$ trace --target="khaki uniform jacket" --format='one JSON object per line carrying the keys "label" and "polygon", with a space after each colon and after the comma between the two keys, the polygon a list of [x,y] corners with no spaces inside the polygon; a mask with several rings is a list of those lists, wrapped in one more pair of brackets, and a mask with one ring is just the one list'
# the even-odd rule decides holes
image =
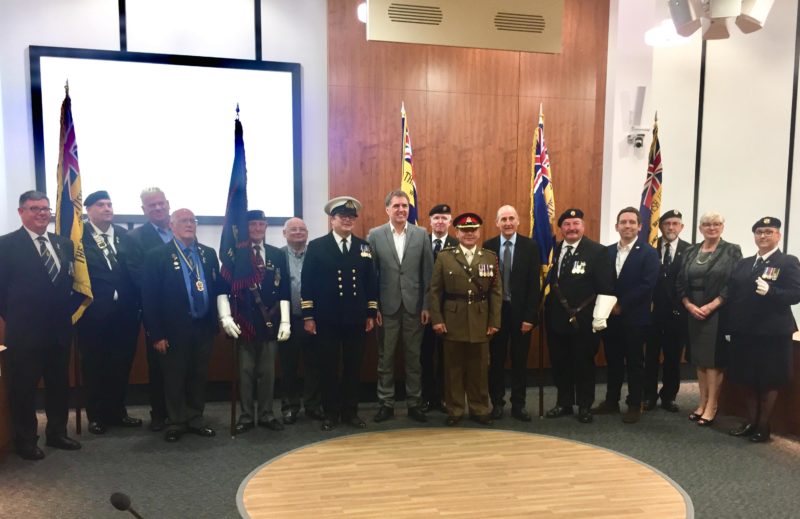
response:
{"label": "khaki uniform jacket", "polygon": [[[431,321],[434,325],[444,323],[447,329],[444,339],[450,341],[477,343],[487,343],[491,339],[486,334],[488,327],[500,328],[502,303],[502,282],[496,254],[490,250],[477,247],[471,267],[467,262],[459,246],[442,250],[435,263],[430,286],[430,301]],[[474,301],[469,301],[470,293]]]}

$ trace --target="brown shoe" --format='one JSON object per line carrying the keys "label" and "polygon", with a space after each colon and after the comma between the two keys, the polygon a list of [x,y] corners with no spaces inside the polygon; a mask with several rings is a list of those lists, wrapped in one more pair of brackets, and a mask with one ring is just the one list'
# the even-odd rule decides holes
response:
{"label": "brown shoe", "polygon": [[591,409],[591,413],[597,415],[603,415],[616,414],[620,412],[620,408],[618,403],[614,402],[602,401],[599,405]]}
{"label": "brown shoe", "polygon": [[623,423],[630,424],[637,423],[640,419],[642,413],[641,406],[629,406],[627,412],[624,414],[622,419]]}

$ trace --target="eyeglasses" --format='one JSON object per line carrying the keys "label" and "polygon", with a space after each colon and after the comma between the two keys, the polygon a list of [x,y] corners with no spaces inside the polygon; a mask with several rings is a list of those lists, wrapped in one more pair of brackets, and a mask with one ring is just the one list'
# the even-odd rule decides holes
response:
{"label": "eyeglasses", "polygon": [[336,217],[342,220],[353,221],[358,217],[354,215],[337,214]]}
{"label": "eyeglasses", "polygon": [[181,225],[196,225],[198,224],[198,220],[194,218],[181,218],[183,219],[179,219],[175,220],[175,223]]}
{"label": "eyeglasses", "polygon": [[709,228],[710,227],[721,227],[723,224],[720,222],[704,222],[706,223],[701,223],[701,227]]}
{"label": "eyeglasses", "polygon": [[287,232],[292,233],[303,232],[307,232],[307,228],[303,227],[289,227],[285,229]]}
{"label": "eyeglasses", "polygon": [[771,236],[775,234],[775,231],[771,230],[767,229],[769,230],[756,230],[754,234],[758,237],[764,236],[767,237]]}
{"label": "eyeglasses", "polygon": [[31,206],[26,208],[30,212],[35,214],[39,214],[44,213],[51,214],[51,210],[50,207]]}

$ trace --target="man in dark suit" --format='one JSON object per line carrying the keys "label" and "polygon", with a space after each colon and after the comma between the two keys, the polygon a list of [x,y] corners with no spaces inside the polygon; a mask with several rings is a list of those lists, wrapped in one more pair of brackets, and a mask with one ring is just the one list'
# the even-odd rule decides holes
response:
{"label": "man in dark suit", "polygon": [[537,244],[529,238],[518,234],[519,219],[516,209],[508,204],[497,210],[496,224],[502,234],[487,241],[482,246],[497,253],[503,284],[503,296],[501,326],[499,332],[493,336],[490,345],[489,388],[493,408],[491,413],[492,419],[500,419],[503,415],[505,388],[505,366],[506,358],[510,352],[512,374],[511,387],[511,416],[526,423],[532,419],[526,408],[526,386],[527,362],[532,330],[538,323],[538,313],[540,298],[540,271],[541,261]]}
{"label": "man in dark suit", "polygon": [[[365,428],[366,424],[358,415],[358,396],[365,335],[373,329],[377,310],[377,280],[370,246],[363,240],[353,235],[352,230],[362,204],[352,197],[344,196],[329,200],[324,209],[330,217],[332,232],[309,242],[302,272],[301,289],[305,332],[317,336],[320,365],[323,410],[325,415],[321,428],[324,432],[333,430],[339,420],[357,428]],[[341,379],[339,375],[340,356],[342,368]]]}
{"label": "man in dark suit", "polygon": [[377,390],[380,407],[374,418],[374,422],[382,422],[394,416],[395,390],[395,357],[398,346],[402,346],[404,355],[406,396],[408,417],[420,422],[428,421],[420,406],[421,395],[420,378],[420,353],[423,328],[429,321],[428,289],[433,265],[432,254],[426,232],[423,228],[408,223],[409,203],[408,195],[401,189],[389,193],[384,203],[390,222],[369,230],[368,241],[373,253],[379,284],[379,310],[377,314],[378,334],[378,377]]}
{"label": "man in dark suit", "polygon": [[138,427],[143,423],[140,419],[128,416],[125,406],[130,371],[135,353],[139,329],[140,288],[139,270],[142,261],[136,257],[138,249],[123,228],[112,224],[114,213],[109,194],[105,191],[96,191],[84,199],[89,222],[84,225],[83,244],[94,299],[77,324],[77,341],[81,354],[84,382],[87,388],[86,412],[89,422],[89,431],[94,434],[104,434],[109,426]]}
{"label": "man in dark suit", "polygon": [[617,272],[614,290],[617,301],[612,310],[604,336],[604,343],[608,378],[606,399],[591,411],[595,414],[605,414],[620,413],[619,402],[623,382],[627,373],[628,393],[626,400],[628,409],[623,418],[623,423],[637,423],[641,415],[643,372],[643,350],[646,333],[650,320],[650,309],[653,291],[659,275],[659,262],[656,250],[648,244],[636,239],[642,227],[640,213],[636,208],[626,207],[618,213],[615,227],[620,237],[620,241],[607,247],[609,257]]}
{"label": "man in dark suit", "polygon": [[179,209],[172,214],[170,225],[175,238],[170,242],[150,251],[145,261],[142,287],[144,324],[147,334],[159,356],[165,382],[165,395],[168,417],[165,438],[167,442],[177,442],[186,431],[205,437],[215,436],[215,431],[206,425],[203,416],[205,400],[205,385],[213,339],[217,332],[216,296],[222,291],[216,250],[196,242],[197,220],[189,209]]}
{"label": "man in dark suit", "polygon": [[44,458],[44,453],[37,445],[37,424],[35,402],[36,387],[41,377],[45,381],[46,445],[56,448],[74,450],[81,448],[79,443],[67,437],[68,403],[68,378],[69,348],[72,328],[70,297],[73,283],[74,259],[73,244],[69,239],[47,232],[51,212],[48,198],[43,192],[29,191],[20,195],[18,213],[23,224],[18,230],[0,237],[0,315],[5,321],[6,360],[12,433],[17,454],[24,459],[37,460]]}
{"label": "man in dark suit", "polygon": [[[275,360],[279,341],[284,342],[290,337],[290,291],[288,270],[284,253],[278,248],[266,244],[267,217],[262,210],[249,210],[247,214],[248,223],[249,247],[245,249],[236,249],[235,254],[245,254],[253,269],[253,278],[248,281],[249,286],[237,289],[229,288],[217,298],[218,313],[222,327],[228,336],[239,339],[238,346],[241,414],[235,427],[235,433],[240,434],[253,428],[255,424],[277,431],[284,430],[283,424],[274,415]],[[253,395],[257,395],[258,411],[255,402]]]}
{"label": "man in dark suit", "polygon": [[[140,196],[142,211],[149,221],[145,224],[130,231],[129,235],[138,246],[139,250],[138,256],[143,260],[148,252],[154,249],[172,241],[173,235],[169,225],[170,215],[170,207],[164,193],[157,187],[143,189]],[[167,415],[166,405],[164,397],[164,380],[159,361],[159,356],[148,337],[146,352],[147,356],[151,423],[150,428],[153,432],[163,430]]]}
{"label": "man in dark suit", "polygon": [[[645,349],[645,366],[643,411],[655,410],[657,400],[661,398],[661,408],[671,412],[678,412],[679,408],[675,401],[680,385],[680,362],[685,343],[687,322],[685,309],[676,294],[675,281],[680,272],[684,253],[689,244],[678,236],[683,229],[682,214],[676,210],[671,210],[664,213],[659,220],[661,235],[657,244],[657,250],[661,259],[661,267],[653,298],[652,321]],[[658,392],[659,359],[663,351],[663,373],[661,390]]]}
{"label": "man in dark suit", "polygon": [[[421,371],[422,411],[427,412],[435,409],[446,413],[446,407],[444,403],[443,368],[444,363],[442,338],[433,332],[430,322],[425,326],[420,357]],[[429,212],[431,232],[428,236],[431,242],[431,247],[433,262],[435,262],[441,250],[458,246],[458,240],[448,234],[452,216],[449,204],[437,204]]]}
{"label": "man in dark suit", "polygon": [[558,389],[557,404],[545,414],[547,418],[555,418],[573,414],[573,406],[576,402],[579,408],[578,420],[582,423],[590,423],[593,419],[590,409],[594,401],[595,389],[595,358],[600,337],[595,333],[607,327],[606,320],[616,299],[613,295],[614,281],[614,269],[605,247],[585,237],[584,232],[583,212],[579,209],[568,209],[557,220],[564,239],[555,248],[553,257],[557,260],[549,278],[550,290],[545,302],[548,344],[554,381]]}

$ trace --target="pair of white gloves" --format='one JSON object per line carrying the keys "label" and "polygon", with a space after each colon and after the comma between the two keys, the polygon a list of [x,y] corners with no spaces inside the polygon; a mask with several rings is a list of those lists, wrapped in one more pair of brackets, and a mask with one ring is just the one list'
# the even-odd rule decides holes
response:
{"label": "pair of white gloves", "polygon": [[613,308],[617,301],[617,296],[599,294],[596,299],[593,311],[592,330],[594,334],[607,328],[607,320]]}
{"label": "pair of white gloves", "polygon": [[[241,330],[232,317],[229,300],[227,294],[220,294],[217,298],[217,308],[220,322],[223,329],[228,336],[232,338],[238,338],[241,333]],[[291,334],[290,325],[290,304],[288,300],[280,300],[280,307],[281,319],[278,330],[277,339],[280,342],[288,340]]]}

